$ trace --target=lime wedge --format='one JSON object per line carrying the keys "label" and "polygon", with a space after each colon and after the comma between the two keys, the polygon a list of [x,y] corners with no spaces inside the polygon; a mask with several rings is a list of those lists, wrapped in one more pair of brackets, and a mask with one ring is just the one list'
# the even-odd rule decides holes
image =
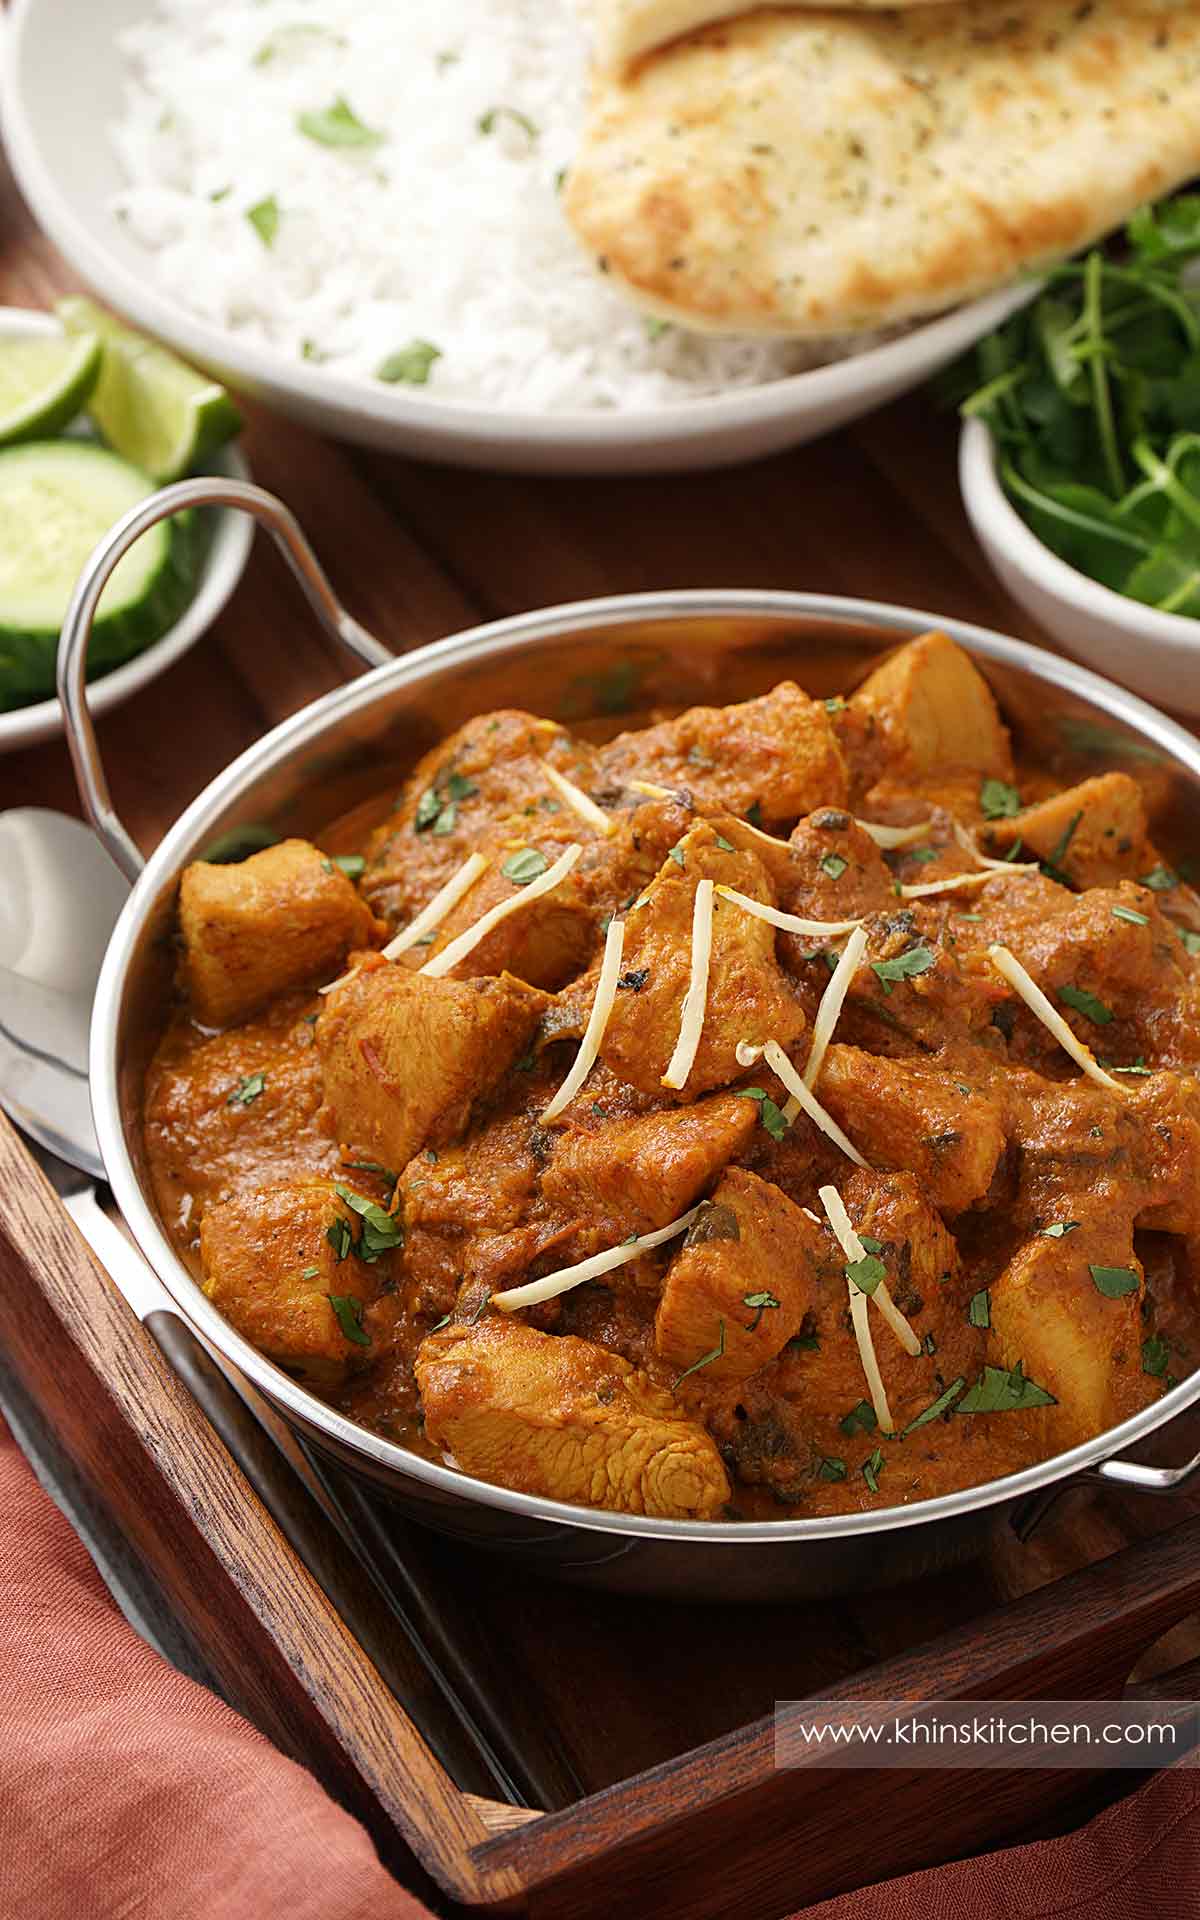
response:
{"label": "lime wedge", "polygon": [[35,334],[0,338],[0,447],[24,440],[54,437],[81,412],[95,386],[102,362],[101,342],[93,331],[80,330],[74,338]]}
{"label": "lime wedge", "polygon": [[158,344],[130,330],[88,299],[76,297],[59,302],[56,311],[69,336],[98,335],[103,347],[100,373],[87,407],[92,419],[112,449],[161,483],[178,478],[240,431],[242,419],[227,391]]}

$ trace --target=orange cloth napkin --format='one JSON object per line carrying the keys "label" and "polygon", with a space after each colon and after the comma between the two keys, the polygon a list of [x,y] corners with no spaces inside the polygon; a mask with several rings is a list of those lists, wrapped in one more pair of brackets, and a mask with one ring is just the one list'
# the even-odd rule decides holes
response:
{"label": "orange cloth napkin", "polygon": [[[423,1920],[427,1910],[383,1870],[363,1829],[325,1795],[318,1783],[209,1692],[170,1667],[123,1621],[80,1541],[37,1484],[4,1424],[0,1421],[0,1911],[1,1920]],[[806,1920],[1110,1920],[1195,1920],[1200,1911],[1200,1769],[1166,1772],[1078,1833],[907,1877],[811,1908]]]}

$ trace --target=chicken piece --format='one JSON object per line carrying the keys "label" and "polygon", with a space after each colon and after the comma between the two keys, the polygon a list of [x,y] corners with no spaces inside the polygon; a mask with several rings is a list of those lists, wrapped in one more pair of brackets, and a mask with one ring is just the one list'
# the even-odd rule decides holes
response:
{"label": "chicken piece", "polygon": [[[1152,889],[1124,882],[1116,888],[1094,888],[1078,896],[1059,887],[1053,897],[1038,876],[1015,876],[999,891],[989,883],[980,897],[987,939],[1008,946],[1078,1035],[1098,1056],[1121,1064],[1187,1065],[1196,1059],[1200,1040],[1200,979]],[[1011,1058],[1036,1062],[1058,1055],[1058,1042],[1010,991],[1004,1013]],[[984,953],[964,963],[982,979],[993,970]]]}
{"label": "chicken piece", "polygon": [[1022,1415],[1053,1449],[1070,1447],[1097,1434],[1132,1413],[1143,1398],[1140,1375],[1142,1268],[1133,1251],[1129,1222],[1085,1195],[1072,1209],[1078,1224],[1062,1237],[1037,1236],[1020,1248],[990,1289],[990,1359],[1008,1371],[1021,1363],[1025,1376],[1054,1396],[1055,1404]]}
{"label": "chicken piece", "polygon": [[704,1391],[717,1382],[744,1379],[773,1358],[799,1330],[814,1301],[813,1265],[824,1255],[823,1232],[776,1187],[739,1168],[729,1168],[693,1222],[667,1273],[655,1321],[655,1343],[659,1355],[683,1372],[717,1350],[691,1378],[691,1385]]}
{"label": "chicken piece", "polygon": [[1148,1077],[1132,1076],[1126,1107],[1139,1134],[1132,1152],[1133,1163],[1145,1187],[1145,1203],[1135,1222],[1140,1227],[1200,1240],[1200,1081],[1194,1073],[1159,1072]]}
{"label": "chicken piece", "polygon": [[850,984],[841,1030],[849,1040],[863,1040],[879,1051],[909,1053],[914,1047],[933,1054],[950,1040],[996,1040],[989,1032],[996,1009],[1004,1003],[1008,990],[991,964],[964,967],[958,939],[941,903],[893,903],[892,909],[867,920],[868,949]]}
{"label": "chicken piece", "polygon": [[185,1023],[174,1026],[156,1052],[146,1077],[144,1136],[160,1212],[173,1229],[192,1244],[204,1206],[246,1184],[261,1185],[290,1177],[336,1169],[336,1147],[321,1123],[322,1093],[320,1066],[315,1046],[311,996],[298,994],[276,1001],[262,1018],[213,1036]]}
{"label": "chicken piece", "polygon": [[382,930],[349,880],[336,864],[306,841],[291,838],[233,865],[194,862],[184,870],[180,885],[179,916],[184,947],[183,978],[191,1009],[201,1025],[223,1028],[250,1017],[274,997],[301,987],[316,986],[334,977],[351,948],[366,947]]}
{"label": "chicken piece", "polygon": [[1114,886],[1122,879],[1135,880],[1156,864],[1148,851],[1146,811],[1141,789],[1127,773],[1111,772],[1085,781],[1024,809],[1013,817],[990,821],[979,834],[985,852],[1004,859],[1019,842],[1018,860],[1042,859],[1075,888]]}
{"label": "chicken piece", "polygon": [[417,1353],[416,1370],[428,1438],[447,1452],[464,1472],[513,1489],[562,1501],[663,1518],[713,1518],[729,1499],[729,1482],[715,1446],[703,1428],[686,1417],[676,1401],[623,1359],[572,1335],[554,1336],[491,1313],[474,1326],[457,1325],[428,1336]]}
{"label": "chicken piece", "polygon": [[[810,919],[838,922],[885,910],[895,903],[894,880],[876,843],[847,812],[824,807],[798,822],[789,839],[789,856],[783,876],[773,870],[780,905],[786,912]],[[792,951],[812,953],[814,939],[785,934],[780,950],[783,956]]]}
{"label": "chicken piece", "polygon": [[911,1173],[880,1173],[857,1170],[839,1183],[843,1200],[858,1235],[879,1242],[887,1269],[889,1287],[898,1307],[911,1320],[919,1317],[941,1288],[955,1289],[961,1272],[958,1247],[916,1179]]}
{"label": "chicken piece", "polygon": [[1015,1158],[1018,1183],[1013,1218],[1021,1229],[1031,1234],[1058,1220],[1073,1217],[1076,1195],[1085,1192],[1114,1204],[1129,1194],[1135,1206],[1144,1191],[1132,1165],[1141,1134],[1131,1100],[1080,1076],[1056,1082],[1010,1067],[1000,1089],[1008,1110],[1008,1129]]}
{"label": "chicken piece", "polygon": [[500,819],[517,819],[522,832],[557,815],[561,802],[542,770],[546,763],[587,789],[592,783],[592,752],[555,724],[519,710],[502,710],[473,717],[425,755],[406,783],[395,810],[368,840],[362,890],[376,911],[394,927],[410,920],[465,861]]}
{"label": "chicken piece", "polygon": [[527,1045],[547,1003],[544,995],[508,976],[462,981],[429,977],[386,963],[362,969],[327,999],[316,1026],[325,1095],[340,1142],[395,1168],[403,1168],[420,1148],[448,1143],[465,1129],[472,1106],[496,1087],[513,1061]]}
{"label": "chicken piece", "polygon": [[957,770],[1012,780],[1011,744],[990,688],[967,654],[945,635],[935,630],[903,646],[870,675],[847,704],[872,723],[866,770],[859,783],[870,786],[885,773],[900,779],[916,779],[935,774],[941,784]]}
{"label": "chicken piece", "polygon": [[370,1358],[370,1340],[361,1323],[363,1309],[378,1296],[382,1280],[390,1276],[392,1256],[385,1251],[368,1265],[352,1249],[362,1243],[362,1222],[327,1181],[290,1181],[240,1192],[208,1208],[201,1225],[200,1248],[205,1293],[241,1335],[287,1371],[322,1388],[340,1383],[350,1368]]}
{"label": "chicken piece", "polygon": [[847,770],[824,703],[812,700],[793,683],[786,680],[762,697],[723,708],[698,707],[648,729],[622,734],[598,752],[604,781],[619,786],[640,780],[689,791],[702,802],[754,820],[767,828],[791,822],[819,805],[844,805],[847,795]]}
{"label": "chicken piece", "polygon": [[843,1044],[831,1045],[816,1090],[820,1099],[872,1167],[915,1173],[922,1191],[941,1213],[958,1214],[985,1199],[1000,1166],[1006,1143],[1002,1105],[986,1089],[948,1075],[944,1067],[918,1060],[877,1057]]}
{"label": "chicken piece", "polygon": [[[600,1056],[618,1077],[643,1091],[658,1093],[676,1044],[690,975],[694,902],[699,881],[704,877],[771,904],[774,892],[764,866],[753,853],[735,850],[709,823],[698,820],[664,864],[645,904],[631,911],[626,928],[622,982],[604,1037]],[[775,960],[775,929],[717,895],[714,901],[713,934],[704,1025],[696,1058],[679,1099],[686,1100],[743,1076],[734,1051],[739,1041],[761,1042],[773,1037],[787,1050],[805,1027],[804,1011]]]}
{"label": "chicken piece", "polygon": [[599,1245],[616,1245],[630,1235],[647,1233],[679,1217],[749,1139],[759,1121],[755,1103],[735,1095],[720,1095],[686,1106],[621,1120],[594,1118],[592,1127],[573,1126],[557,1141],[553,1158],[540,1177],[543,1198],[566,1217],[581,1219]]}

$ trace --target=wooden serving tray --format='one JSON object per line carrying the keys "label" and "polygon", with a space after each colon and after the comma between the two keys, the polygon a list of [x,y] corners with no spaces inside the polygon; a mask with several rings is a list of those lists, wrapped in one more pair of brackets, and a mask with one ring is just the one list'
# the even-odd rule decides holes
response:
{"label": "wooden serving tray", "polygon": [[[826,1603],[691,1608],[552,1585],[387,1515],[340,1478],[330,1489],[385,1567],[386,1598],[265,1437],[239,1468],[94,1259],[12,1133],[0,1119],[0,1341],[19,1381],[94,1494],[137,1551],[230,1699],[364,1821],[391,1869],[435,1902],[541,1916],[660,1915],[768,1920],[847,1888],[1075,1822],[1130,1781],[1061,1772],[889,1772],[886,1796],[872,1773],[774,1769],[771,1709],[776,1698],[1074,1698],[1119,1696],[1135,1666],[1146,1674],[1195,1656],[1200,1637],[1182,1624],[1200,1605],[1200,1521],[1196,1499],[1158,1502],[1084,1491],[1066,1496],[1025,1546],[1001,1525],[986,1559],[903,1589]],[[1183,1458],[1198,1442],[1178,1424],[1160,1439],[1156,1458]],[[1192,1691],[1179,1670],[1158,1691]]]}

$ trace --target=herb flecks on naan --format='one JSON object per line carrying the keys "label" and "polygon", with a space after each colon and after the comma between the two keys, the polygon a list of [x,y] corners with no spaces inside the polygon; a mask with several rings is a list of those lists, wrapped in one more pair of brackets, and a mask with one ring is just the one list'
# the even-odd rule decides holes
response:
{"label": "herb flecks on naan", "polygon": [[[596,59],[603,68],[616,72],[673,41],[719,21],[728,21],[749,10],[737,0],[595,0],[595,4],[585,4],[583,10],[591,18]],[[894,11],[916,6],[948,4],[948,0],[839,0],[839,11]],[[792,0],[793,5],[808,11],[827,11],[821,0]]]}
{"label": "herb flecks on naan", "polygon": [[1145,201],[1168,192],[1200,168],[1200,8],[1188,0],[1018,0],[1001,10],[988,0],[882,14],[763,12],[707,29],[643,63],[627,78],[597,77],[580,154],[569,175],[564,204],[577,233],[605,270],[643,306],[694,328],[824,335],[890,325],[951,306],[1097,239]]}

